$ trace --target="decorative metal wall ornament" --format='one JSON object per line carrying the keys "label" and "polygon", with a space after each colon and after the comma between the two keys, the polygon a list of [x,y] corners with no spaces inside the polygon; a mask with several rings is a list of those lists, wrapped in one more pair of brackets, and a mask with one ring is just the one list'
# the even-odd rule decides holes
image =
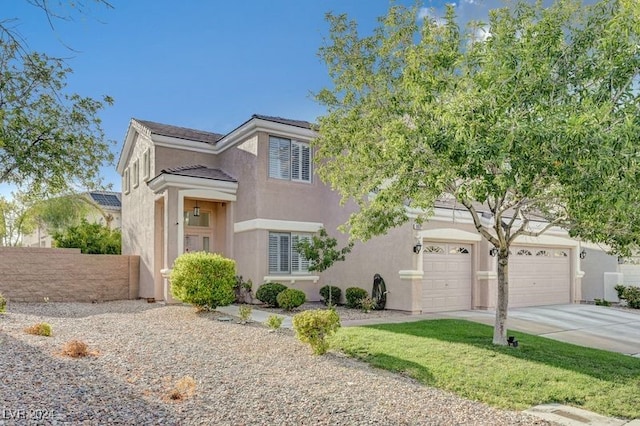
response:
{"label": "decorative metal wall ornament", "polygon": [[375,310],[384,310],[386,305],[386,293],[387,295],[386,285],[383,279],[377,272],[374,276],[372,292],[372,298],[376,304]]}

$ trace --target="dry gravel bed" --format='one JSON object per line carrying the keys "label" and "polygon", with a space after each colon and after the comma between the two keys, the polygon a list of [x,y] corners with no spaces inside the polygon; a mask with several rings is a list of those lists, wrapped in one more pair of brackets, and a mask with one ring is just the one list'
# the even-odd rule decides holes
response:
{"label": "dry gravel bed", "polygon": [[[339,315],[341,321],[350,320],[360,320],[386,318],[400,318],[405,317],[410,318],[411,314],[402,311],[390,310],[373,310],[366,312],[360,309],[352,309],[342,305],[333,306]],[[327,309],[328,307],[323,302],[307,302],[292,311],[288,311],[278,308],[267,307],[264,305],[254,305],[253,308],[282,315],[292,316],[299,312],[314,309]]]}
{"label": "dry gravel bed", "polygon": [[[97,304],[63,303],[35,304],[9,304],[7,313],[0,316],[0,425],[27,424],[77,424],[248,425],[386,425],[471,424],[504,425],[545,423],[520,413],[498,410],[418,383],[405,377],[369,367],[365,364],[334,353],[317,358],[288,332],[271,332],[258,325],[249,326],[215,320],[217,313],[196,314],[193,308],[185,306],[166,306],[138,301],[122,301]],[[168,390],[183,376],[191,376],[196,382],[195,396],[176,402],[168,398]],[[66,358],[59,353],[63,344],[72,339],[82,339],[97,355],[79,359]],[[53,328],[53,338],[24,334],[24,328],[40,321],[49,322]]]}

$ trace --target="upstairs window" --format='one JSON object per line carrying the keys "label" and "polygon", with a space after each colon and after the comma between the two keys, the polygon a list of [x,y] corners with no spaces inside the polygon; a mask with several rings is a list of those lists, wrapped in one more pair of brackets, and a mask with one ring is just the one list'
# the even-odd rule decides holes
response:
{"label": "upstairs window", "polygon": [[303,182],[311,182],[311,148],[308,144],[288,139],[270,136],[269,143],[269,177],[279,179]]}
{"label": "upstairs window", "polygon": [[268,253],[269,265],[269,273],[276,274],[303,274],[308,272],[309,261],[297,252],[297,245],[300,240],[311,240],[311,234],[284,233],[282,232],[269,232],[269,239]]}

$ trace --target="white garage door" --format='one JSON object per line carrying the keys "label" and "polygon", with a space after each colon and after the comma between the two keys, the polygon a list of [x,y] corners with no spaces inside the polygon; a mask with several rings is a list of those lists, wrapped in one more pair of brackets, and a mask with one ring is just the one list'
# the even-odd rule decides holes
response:
{"label": "white garage door", "polygon": [[423,246],[423,265],[424,269],[423,288],[423,312],[431,312],[471,309],[471,264],[471,245],[461,244],[450,244],[424,241]]}
{"label": "white garage door", "polygon": [[525,247],[513,246],[511,250],[511,255],[509,259],[509,307],[520,307],[571,303],[570,289],[571,285],[570,272],[570,249],[563,249],[544,247]]}

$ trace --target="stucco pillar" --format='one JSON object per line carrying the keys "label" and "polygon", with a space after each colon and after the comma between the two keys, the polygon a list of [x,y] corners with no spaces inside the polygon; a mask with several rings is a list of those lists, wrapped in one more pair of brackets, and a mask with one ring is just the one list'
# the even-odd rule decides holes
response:
{"label": "stucco pillar", "polygon": [[182,237],[183,215],[182,208],[183,202],[180,198],[179,192],[176,188],[170,187],[166,191],[165,197],[164,216],[165,221],[164,224],[164,263],[165,267],[161,271],[164,283],[163,295],[165,302],[171,304],[180,302],[172,297],[170,289],[170,282],[168,276],[175,260],[181,253],[179,252],[182,245],[178,240]]}

